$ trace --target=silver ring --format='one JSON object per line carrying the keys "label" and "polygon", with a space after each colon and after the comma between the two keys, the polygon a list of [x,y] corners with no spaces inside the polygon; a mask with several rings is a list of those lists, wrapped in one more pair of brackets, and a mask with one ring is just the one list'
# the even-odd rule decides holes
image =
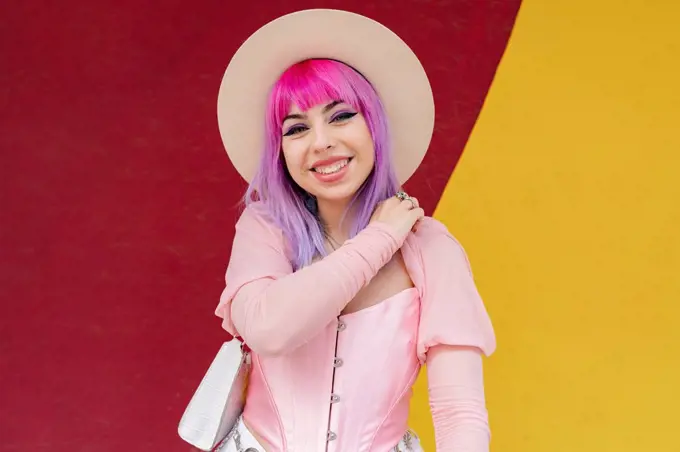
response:
{"label": "silver ring", "polygon": [[400,191],[395,194],[395,196],[401,201],[403,201],[407,199],[410,199],[410,197],[407,193],[403,191]]}
{"label": "silver ring", "polygon": [[410,201],[412,205],[412,209],[414,209],[418,207],[416,203],[413,198],[403,191],[398,191],[395,196],[401,201],[406,201],[406,200]]}

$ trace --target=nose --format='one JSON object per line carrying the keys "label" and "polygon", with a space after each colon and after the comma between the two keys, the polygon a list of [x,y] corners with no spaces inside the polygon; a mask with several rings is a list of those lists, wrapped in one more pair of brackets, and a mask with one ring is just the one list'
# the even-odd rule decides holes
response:
{"label": "nose", "polygon": [[334,146],[334,140],[331,132],[328,127],[322,126],[318,126],[313,129],[314,138],[313,139],[313,150],[316,152],[322,152],[331,148]]}

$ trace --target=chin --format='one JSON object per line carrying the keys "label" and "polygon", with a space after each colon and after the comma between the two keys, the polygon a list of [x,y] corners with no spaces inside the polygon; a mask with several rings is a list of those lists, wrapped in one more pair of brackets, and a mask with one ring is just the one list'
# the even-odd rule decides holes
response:
{"label": "chin", "polygon": [[350,200],[355,195],[359,188],[359,187],[331,187],[320,190],[317,190],[314,196],[319,200],[330,202],[345,202]]}

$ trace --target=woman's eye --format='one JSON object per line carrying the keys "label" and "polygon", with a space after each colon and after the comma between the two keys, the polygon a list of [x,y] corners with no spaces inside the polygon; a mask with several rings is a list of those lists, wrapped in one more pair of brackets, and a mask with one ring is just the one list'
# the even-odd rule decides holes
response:
{"label": "woman's eye", "polygon": [[331,120],[331,122],[345,121],[350,119],[354,117],[358,113],[354,112],[341,112],[334,116]]}
{"label": "woman's eye", "polygon": [[284,134],[284,136],[291,136],[302,132],[306,130],[306,127],[302,125],[295,125],[288,129]]}

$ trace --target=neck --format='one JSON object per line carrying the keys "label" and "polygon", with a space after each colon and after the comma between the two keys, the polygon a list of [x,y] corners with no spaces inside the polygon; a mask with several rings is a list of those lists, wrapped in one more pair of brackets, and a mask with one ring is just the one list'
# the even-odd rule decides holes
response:
{"label": "neck", "polygon": [[344,241],[348,239],[349,233],[349,229],[351,212],[348,212],[343,221],[343,216],[349,204],[350,200],[335,201],[319,200],[317,202],[319,216],[326,228],[328,234],[334,245],[341,245]]}

